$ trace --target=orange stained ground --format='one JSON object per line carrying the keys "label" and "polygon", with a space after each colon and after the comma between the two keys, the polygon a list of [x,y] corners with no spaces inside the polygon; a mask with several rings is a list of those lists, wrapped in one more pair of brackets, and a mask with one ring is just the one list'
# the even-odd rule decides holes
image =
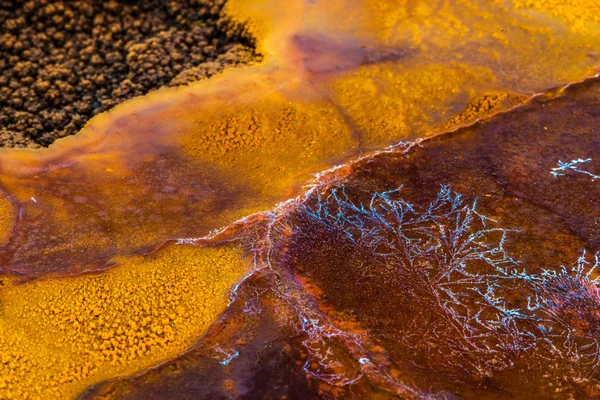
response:
{"label": "orange stained ground", "polygon": [[297,193],[312,174],[364,152],[461,126],[511,107],[538,92],[596,74],[600,53],[597,1],[586,1],[571,8],[557,1],[535,2],[511,1],[392,1],[370,0],[288,1],[284,7],[275,0],[230,0],[227,11],[234,19],[247,22],[266,60],[258,65],[229,71],[217,77],[182,88],[164,89],[131,101],[93,119],[78,136],[61,140],[46,150],[3,150],[0,154],[0,183],[16,210],[2,219],[2,271],[30,275],[73,273],[100,268],[113,257],[147,251],[169,238],[202,236],[250,213],[267,209]]}
{"label": "orange stained ground", "polygon": [[118,266],[103,274],[40,280],[23,285],[2,281],[0,295],[2,310],[0,314],[0,398],[30,398],[41,399],[74,397],[88,386],[99,381],[134,373],[176,356],[192,345],[227,306],[229,288],[249,271],[249,264],[234,247],[228,246],[217,248],[200,248],[177,245],[171,245],[153,255],[114,260]]}
{"label": "orange stained ground", "polygon": [[[0,151],[0,273],[5,275],[0,292],[0,397],[72,397],[89,384],[136,372],[181,353],[201,336],[227,304],[227,293],[248,268],[236,249],[193,249],[169,246],[147,257],[138,256],[173,238],[198,237],[296,195],[313,174],[362,154],[394,144],[457,128],[515,106],[536,93],[595,75],[600,64],[600,32],[596,1],[583,1],[575,8],[556,1],[473,1],[289,0],[229,0],[228,12],[234,19],[247,23],[265,57],[261,64],[233,70],[216,77],[181,88],[166,89],[132,100],[92,119],[78,136],[59,140],[48,149]],[[105,268],[115,263],[121,266],[99,274],[49,278]],[[17,285],[14,280],[44,276],[48,278]]]}

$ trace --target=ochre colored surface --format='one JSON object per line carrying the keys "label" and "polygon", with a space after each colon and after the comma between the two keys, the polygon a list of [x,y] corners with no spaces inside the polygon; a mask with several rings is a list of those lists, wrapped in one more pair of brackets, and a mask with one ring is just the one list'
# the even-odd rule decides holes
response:
{"label": "ochre colored surface", "polygon": [[600,30],[600,2],[597,0],[542,0],[538,1],[534,0],[513,0],[514,6],[518,9],[543,13],[556,18],[564,22],[572,31],[583,34],[597,34]]}
{"label": "ochre colored surface", "polygon": [[247,22],[265,58],[262,64],[230,71],[219,76],[182,88],[165,89],[128,102],[93,119],[78,136],[61,140],[48,149],[1,151],[0,156],[0,185],[14,197],[22,217],[10,241],[2,248],[1,271],[32,275],[74,273],[103,267],[112,257],[148,251],[167,239],[203,235],[254,212],[265,210],[295,195],[312,174],[366,152],[380,149],[394,143],[453,129],[515,106],[535,93],[595,74],[600,50],[600,32],[595,31],[595,2],[583,2],[576,8],[547,3],[517,4],[500,1],[384,1],[380,0],[290,1],[283,7],[275,0],[230,0],[226,10],[236,21]]}
{"label": "ochre colored surface", "polygon": [[99,381],[135,373],[179,354],[193,344],[224,309],[229,301],[228,291],[248,270],[249,264],[234,247],[202,248],[179,245],[171,245],[152,255],[114,260],[118,266],[103,274],[37,281],[27,284],[12,284],[3,282],[0,291],[0,398],[34,398],[41,399],[73,397],[88,386]]}
{"label": "ochre colored surface", "polygon": [[17,218],[17,212],[9,198],[4,195],[6,194],[0,193],[0,244],[5,243],[11,236],[14,225]]}
{"label": "ochre colored surface", "polygon": [[[229,71],[217,77],[182,88],[161,90],[128,102],[91,120],[78,136],[59,140],[48,149],[0,151],[1,210],[5,216],[0,227],[0,302],[0,397],[73,397],[94,382],[140,372],[189,348],[227,306],[227,292],[248,270],[238,250],[166,246],[142,257],[168,239],[201,236],[297,195],[314,173],[404,140],[413,140],[468,125],[519,105],[538,93],[595,75],[599,66],[600,42],[593,2],[583,2],[576,10],[549,2],[526,4],[478,1],[289,0],[231,0],[226,7],[234,20],[247,21],[265,58],[260,65]],[[309,249],[326,248],[314,257],[294,241],[292,221],[249,247],[279,268],[277,277],[266,274],[276,297],[272,319],[301,336],[290,341],[303,349],[299,358],[281,361],[316,381],[320,392],[362,397],[372,389],[416,398],[430,388],[453,389],[435,370],[406,378],[412,362],[419,365],[420,357],[403,358],[405,350],[394,348],[394,327],[377,325],[388,304],[378,296],[394,289],[374,283],[364,297],[362,280],[339,287],[351,275],[335,276],[339,260],[348,255],[330,234]],[[402,170],[414,173],[414,190],[436,190],[450,170],[458,191],[474,196],[495,196],[486,189],[498,184],[496,167],[516,186],[514,197],[535,201],[533,174],[520,166],[529,156],[526,144],[533,138],[543,138],[541,129],[522,132],[513,126],[518,135],[491,148],[460,148],[466,155],[433,151],[405,162],[403,154],[394,161],[398,173],[390,175],[385,162],[377,177],[364,168],[365,191],[387,184],[401,185]],[[596,141],[570,147],[570,141],[590,132],[576,132],[561,141],[561,132],[553,131],[552,142],[543,156],[545,174],[552,167],[557,148],[586,150]],[[220,353],[218,363],[226,368],[236,349],[251,341],[241,340]],[[381,300],[381,314],[352,313],[357,304],[374,304]],[[277,253],[262,253],[273,236],[280,239]],[[333,254],[334,266],[323,272],[319,257]],[[490,165],[485,151],[509,148]],[[446,163],[461,163],[473,155],[474,164],[452,170]],[[391,331],[369,336],[362,325]],[[571,238],[568,228],[562,236],[592,244],[594,238]],[[474,374],[473,393],[486,377]],[[267,365],[255,377],[269,376]],[[260,314],[260,303],[247,312]],[[594,110],[580,109],[593,120]],[[277,213],[261,215],[263,223]],[[252,347],[242,358],[253,359]],[[584,156],[565,152],[560,157]],[[234,387],[233,378],[222,387]],[[304,255],[305,265],[295,263]]]}

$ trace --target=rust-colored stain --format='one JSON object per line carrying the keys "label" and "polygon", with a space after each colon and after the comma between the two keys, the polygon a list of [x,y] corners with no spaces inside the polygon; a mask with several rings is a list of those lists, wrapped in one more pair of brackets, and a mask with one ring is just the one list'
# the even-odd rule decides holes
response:
{"label": "rust-colored stain", "polygon": [[[596,76],[600,53],[600,24],[596,2],[459,1],[345,0],[316,1],[230,0],[227,12],[253,32],[265,61],[181,88],[165,89],[134,99],[92,119],[79,135],[59,140],[48,149],[0,151],[0,244],[1,300],[0,397],[31,398],[69,397],[132,398],[592,398],[600,396],[597,380],[600,289],[595,281],[600,247],[600,112],[600,85]],[[155,369],[127,378],[161,362]]]}

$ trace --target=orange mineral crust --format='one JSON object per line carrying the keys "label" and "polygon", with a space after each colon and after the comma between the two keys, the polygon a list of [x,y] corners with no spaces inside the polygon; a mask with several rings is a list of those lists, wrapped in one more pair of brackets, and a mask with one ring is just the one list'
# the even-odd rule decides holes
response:
{"label": "orange mineral crust", "polygon": [[89,121],[78,135],[56,141],[48,149],[0,150],[0,398],[64,398],[105,396],[140,398],[446,398],[455,394],[467,398],[550,398],[558,392],[577,398],[598,397],[599,323],[600,292],[592,270],[600,265],[598,222],[598,73],[600,50],[597,2],[466,1],[354,0],[229,0],[224,12],[254,36],[263,61],[183,87],[162,89],[121,104]]}
{"label": "orange mineral crust", "polygon": [[184,351],[200,337],[227,305],[229,289],[249,270],[249,264],[235,247],[205,248],[171,245],[152,255],[114,260],[117,266],[104,274],[35,281],[24,285],[0,281],[0,300],[2,307],[0,318],[0,399],[17,398],[41,399],[73,397],[88,386],[100,381],[120,376],[132,374],[173,357]]}
{"label": "orange mineral crust", "polygon": [[263,211],[299,192],[311,174],[356,156],[405,140],[414,139],[462,126],[512,107],[538,92],[594,75],[598,62],[600,35],[594,27],[594,3],[584,2],[573,15],[570,8],[556,8],[554,2],[529,4],[479,1],[434,2],[416,1],[290,1],[283,7],[273,0],[232,0],[225,8],[233,20],[246,23],[265,59],[261,64],[230,71],[206,81],[179,88],[164,89],[130,101],[92,119],[77,137],[63,139],[45,150],[5,150],[0,153],[0,185],[13,198],[19,219],[9,240],[2,245],[1,271],[23,274],[67,273],[102,268],[111,257],[144,252],[171,238],[201,236],[256,211]]}

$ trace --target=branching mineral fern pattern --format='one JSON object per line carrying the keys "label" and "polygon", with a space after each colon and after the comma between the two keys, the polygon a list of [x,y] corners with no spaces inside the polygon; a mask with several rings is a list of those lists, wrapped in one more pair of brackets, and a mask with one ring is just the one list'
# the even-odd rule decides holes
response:
{"label": "branching mineral fern pattern", "polygon": [[[469,201],[443,184],[434,201],[425,206],[411,204],[402,197],[402,187],[388,191],[376,192],[365,202],[352,201],[343,186],[317,191],[294,211],[293,224],[288,218],[276,219],[279,226],[271,229],[281,238],[299,243],[310,242],[313,236],[326,237],[362,260],[354,266],[365,280],[385,276],[382,271],[391,270],[400,285],[397,289],[400,294],[428,314],[419,316],[410,310],[400,312],[399,320],[411,322],[396,334],[403,339],[406,348],[423,348],[430,356],[439,352],[442,359],[435,367],[440,372],[456,371],[485,378],[514,366],[518,358],[543,360],[548,363],[566,363],[575,381],[595,380],[600,354],[600,292],[596,270],[600,265],[599,253],[591,256],[584,251],[574,267],[563,266],[558,269],[544,269],[539,273],[529,273],[528,268],[512,257],[504,247],[508,240],[518,240],[519,230],[502,228],[500,223],[477,210],[477,199]],[[344,385],[350,383],[349,378],[332,372],[344,364],[335,360],[330,345],[319,347],[320,342],[347,335],[338,331],[323,314],[309,316],[301,312],[301,329],[309,338],[303,343],[312,356],[305,364],[306,372],[330,383]],[[294,291],[287,287],[278,291],[287,301],[298,302]],[[362,365],[372,363],[365,351],[362,357],[355,351],[355,361]],[[365,338],[357,336],[346,338],[359,347]],[[528,302],[516,302],[512,298],[516,290]],[[419,396],[444,397],[443,393],[427,395],[421,392]],[[318,366],[312,370],[308,367],[311,363]]]}
{"label": "branching mineral fern pattern", "polygon": [[587,163],[592,161],[591,157],[586,159],[578,158],[580,159],[575,159],[569,162],[565,162],[559,161],[557,167],[552,168],[550,173],[555,177],[565,176],[567,171],[571,170],[575,172],[590,176],[593,180],[600,179],[600,176],[579,168],[577,165]]}
{"label": "branching mineral fern pattern", "polygon": [[507,356],[512,353],[526,350],[532,346],[532,333],[518,327],[529,318],[518,310],[507,305],[501,294],[507,286],[506,282],[523,277],[517,270],[518,264],[508,256],[503,247],[509,231],[495,226],[496,221],[479,213],[476,208],[476,200],[469,204],[458,194],[443,186],[434,202],[422,209],[401,199],[401,189],[374,193],[368,205],[352,203],[343,190],[333,190],[324,198],[319,197],[317,207],[304,207],[304,214],[322,228],[343,234],[353,245],[369,253],[368,263],[361,266],[364,275],[376,276],[378,269],[392,266],[402,281],[411,283],[402,288],[405,294],[420,302],[423,308],[429,310],[432,323],[422,342],[433,347],[442,343],[451,344],[459,359],[453,361],[474,373],[484,374],[509,362]]}

